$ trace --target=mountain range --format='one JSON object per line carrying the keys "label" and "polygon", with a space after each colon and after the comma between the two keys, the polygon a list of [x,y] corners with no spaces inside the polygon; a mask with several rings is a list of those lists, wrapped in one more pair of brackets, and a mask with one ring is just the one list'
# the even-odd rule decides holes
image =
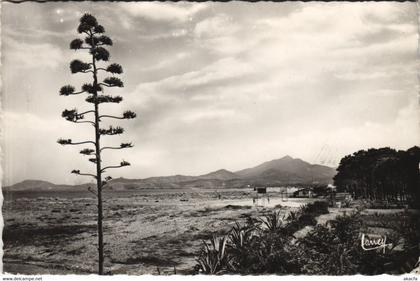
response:
{"label": "mountain range", "polygon": [[[285,185],[326,184],[331,183],[333,177],[336,173],[335,169],[330,167],[308,163],[300,159],[286,156],[282,158],[265,162],[257,166],[234,172],[222,169],[206,174],[198,176],[188,176],[180,175],[157,177],[153,177],[142,179],[135,179],[117,178],[110,181],[109,184],[113,190],[130,190],[150,188],[238,188],[250,185],[278,186]],[[89,184],[73,185],[57,185],[46,181],[34,180],[27,180],[2,189],[8,191],[69,191],[86,190]]]}

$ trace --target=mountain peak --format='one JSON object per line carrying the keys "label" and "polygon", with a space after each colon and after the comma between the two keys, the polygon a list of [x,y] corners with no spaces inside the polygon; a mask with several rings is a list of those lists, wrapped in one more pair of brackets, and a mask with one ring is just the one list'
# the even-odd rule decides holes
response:
{"label": "mountain peak", "polygon": [[212,173],[231,173],[231,172],[225,169],[220,169],[214,172]]}
{"label": "mountain peak", "polygon": [[294,160],[294,158],[290,157],[292,156],[287,155],[278,160]]}
{"label": "mountain peak", "polygon": [[236,174],[225,169],[219,169],[219,170],[203,175],[199,176],[199,178],[204,179],[214,179],[227,180],[237,178],[239,177]]}
{"label": "mountain peak", "polygon": [[313,165],[298,158],[293,158],[287,155],[282,158],[265,162],[255,167],[242,170],[235,173],[241,177],[241,178],[256,182],[277,183],[281,182],[294,183],[309,183],[314,181],[327,182],[331,180],[335,173],[335,170],[328,167]]}

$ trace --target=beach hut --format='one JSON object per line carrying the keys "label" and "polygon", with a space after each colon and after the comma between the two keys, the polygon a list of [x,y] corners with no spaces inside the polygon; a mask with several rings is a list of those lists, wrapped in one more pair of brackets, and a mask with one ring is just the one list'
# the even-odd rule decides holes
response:
{"label": "beach hut", "polygon": [[254,186],[253,190],[256,192],[252,195],[253,205],[256,206],[267,206],[270,202],[269,194],[267,192],[267,187],[265,186]]}
{"label": "beach hut", "polygon": [[254,191],[258,192],[256,193],[259,194],[266,194],[267,192],[267,188],[265,187],[254,187]]}
{"label": "beach hut", "polygon": [[330,192],[336,192],[336,186],[332,185],[333,184],[328,184],[327,186],[327,190]]}
{"label": "beach hut", "polygon": [[351,194],[346,192],[331,192],[330,194],[330,198],[329,202],[330,207],[335,207],[340,208],[347,205],[351,203],[352,198]]}
{"label": "beach hut", "polygon": [[298,190],[294,192],[293,193],[293,197],[300,198],[309,198],[313,197],[314,193],[313,192],[310,188],[303,188]]}

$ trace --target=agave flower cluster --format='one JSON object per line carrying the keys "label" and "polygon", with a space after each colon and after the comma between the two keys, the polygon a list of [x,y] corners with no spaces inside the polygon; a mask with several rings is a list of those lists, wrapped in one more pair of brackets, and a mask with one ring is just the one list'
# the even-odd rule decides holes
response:
{"label": "agave flower cluster", "polygon": [[[104,94],[104,89],[109,88],[122,88],[124,84],[121,79],[115,76],[123,73],[123,67],[116,63],[109,63],[102,67],[99,63],[108,63],[110,56],[110,52],[105,48],[113,45],[113,41],[109,37],[105,35],[105,28],[97,22],[96,18],[90,14],[86,14],[81,17],[77,32],[85,37],[83,39],[77,38],[71,41],[69,48],[76,51],[81,50],[86,50],[91,54],[92,61],[82,61],[78,59],[71,61],[70,66],[70,70],[72,74],[76,74],[80,73],[92,75],[91,82],[84,83],[77,92],[75,87],[71,85],[66,85],[61,88],[59,92],[62,96],[86,95],[85,102],[95,105],[93,109],[80,112],[76,108],[70,109],[65,109],[62,113],[62,117],[66,120],[75,123],[86,123],[95,126],[96,140],[88,141],[73,142],[72,139],[59,139],[57,143],[65,145],[91,144],[95,145],[95,149],[89,148],[84,148],[79,152],[83,155],[91,156],[88,160],[101,168],[97,170],[104,172],[109,168],[128,166],[128,162],[122,161],[119,166],[100,167],[101,159],[100,155],[103,150],[108,149],[121,149],[133,147],[132,143],[122,143],[118,146],[112,147],[100,147],[99,142],[101,136],[106,136],[119,135],[124,133],[124,129],[119,126],[110,126],[106,129],[99,126],[101,121],[106,118],[121,119],[132,119],[136,117],[135,113],[129,110],[124,111],[121,116],[106,115],[106,114],[101,115],[99,111],[99,105],[106,103],[119,103],[124,99],[120,96],[115,96]],[[74,169],[73,174],[84,175],[91,175],[87,173],[76,173]],[[99,78],[105,74],[106,76],[101,80]],[[97,178],[101,175],[93,175]]]}

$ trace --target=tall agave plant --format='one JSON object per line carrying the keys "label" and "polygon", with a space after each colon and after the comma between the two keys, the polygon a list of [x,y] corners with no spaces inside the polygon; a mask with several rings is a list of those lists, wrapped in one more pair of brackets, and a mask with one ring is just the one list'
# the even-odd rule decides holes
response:
{"label": "tall agave plant", "polygon": [[275,232],[279,230],[283,227],[285,218],[283,215],[281,215],[280,211],[275,211],[266,215],[262,218],[260,220],[265,227],[271,232]]}
{"label": "tall agave plant", "polygon": [[201,251],[197,259],[199,270],[201,273],[208,274],[221,274],[225,272],[228,265],[229,259],[226,253],[226,247],[228,239],[228,235],[221,237],[217,237],[215,236],[211,239],[209,244],[203,241],[203,246]]}

